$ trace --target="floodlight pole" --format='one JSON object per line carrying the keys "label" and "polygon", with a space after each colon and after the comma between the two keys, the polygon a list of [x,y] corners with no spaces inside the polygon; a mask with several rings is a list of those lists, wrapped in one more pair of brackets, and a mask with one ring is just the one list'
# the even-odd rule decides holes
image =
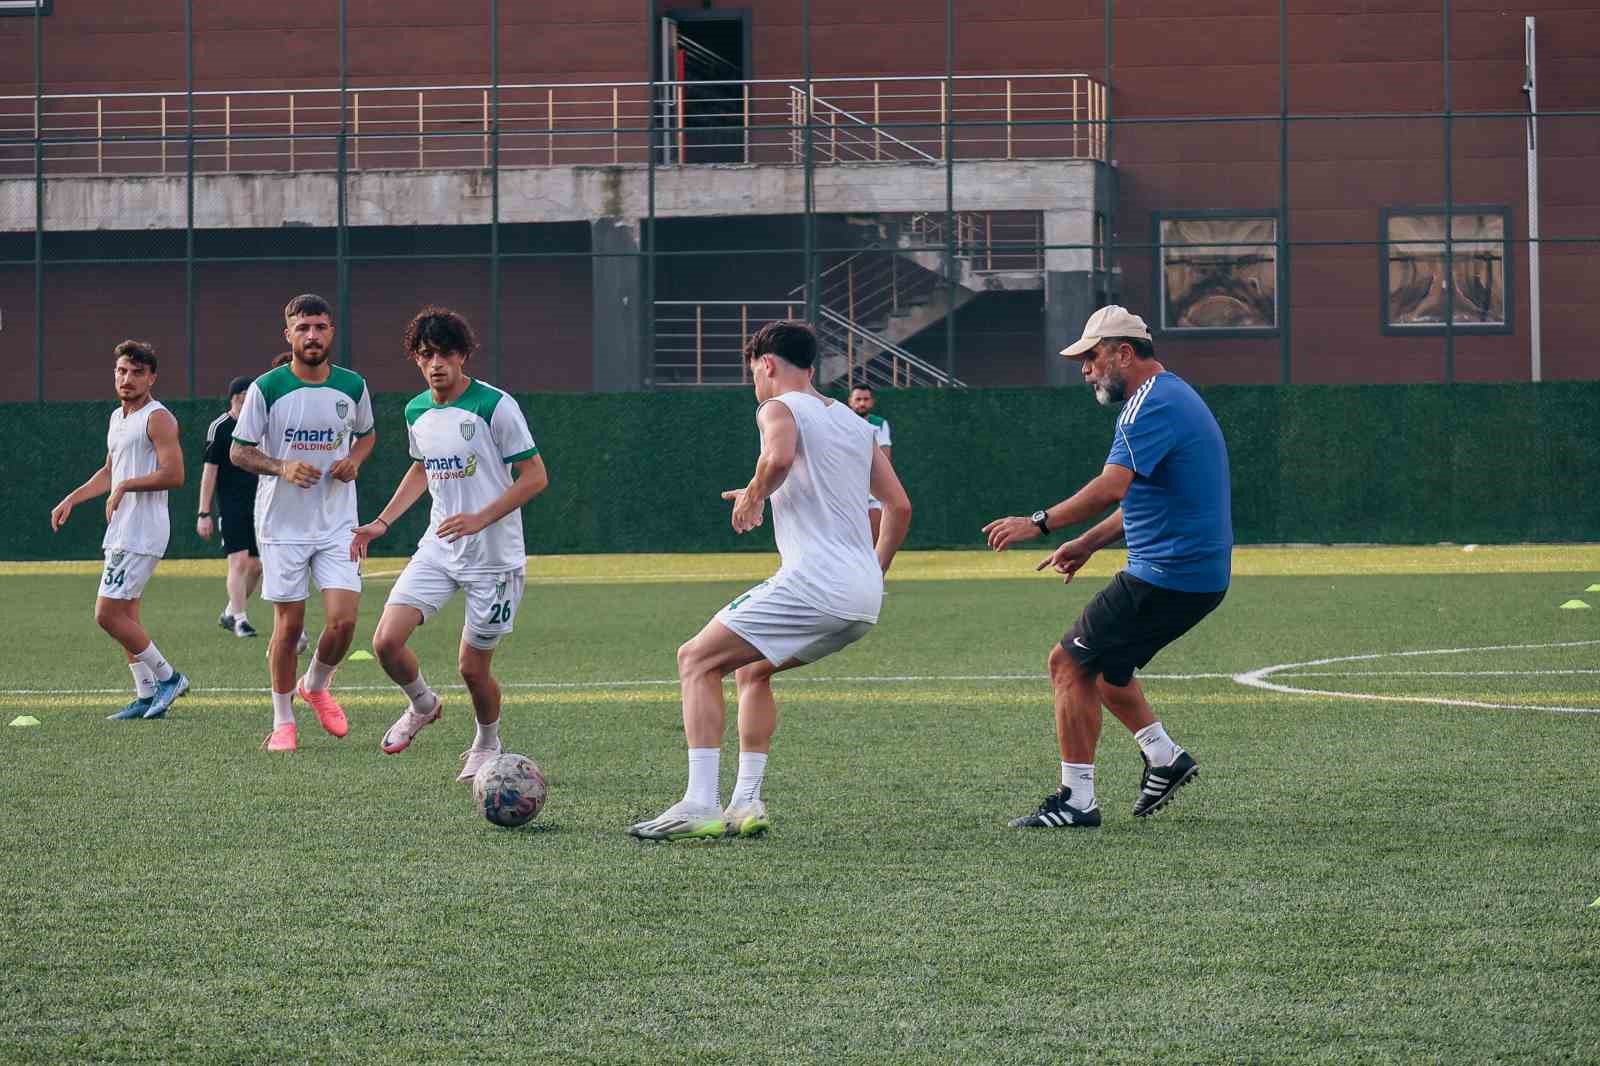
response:
{"label": "floodlight pole", "polygon": [[1529,281],[1530,378],[1534,383],[1542,380],[1541,324],[1542,315],[1540,245],[1538,119],[1536,69],[1536,19],[1530,16],[1524,19],[1525,77],[1523,92],[1528,96],[1529,110],[1526,139],[1527,151],[1527,210]]}

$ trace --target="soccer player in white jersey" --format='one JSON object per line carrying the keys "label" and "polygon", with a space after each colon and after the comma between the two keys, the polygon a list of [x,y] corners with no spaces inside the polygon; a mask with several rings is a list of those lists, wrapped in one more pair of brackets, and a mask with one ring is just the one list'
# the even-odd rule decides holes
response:
{"label": "soccer player in white jersey", "polygon": [[[291,346],[291,360],[256,379],[248,388],[229,453],[235,465],[260,475],[255,508],[256,535],[263,571],[262,598],[274,605],[274,630],[268,648],[274,725],[263,745],[270,752],[295,752],[298,742],[293,703],[296,694],[311,706],[324,730],[338,738],[348,734],[346,714],[328,690],[334,672],[353,640],[361,587],[360,566],[349,557],[350,535],[357,523],[355,478],[376,442],[369,390],[360,375],[331,363],[334,326],[329,305],[320,296],[305,294],[292,299],[285,308],[285,336]],[[296,645],[303,631],[305,604],[312,579],[323,594],[325,625],[305,676],[296,681]]]}
{"label": "soccer player in white jersey", "polygon": [[[886,419],[874,413],[876,404],[874,391],[870,385],[863,382],[852,387],[849,394],[849,403],[852,410],[874,427],[877,443],[886,458],[892,459],[892,439],[890,425]],[[875,542],[880,529],[882,513],[882,503],[875,497],[870,496],[867,502],[871,532]]]}
{"label": "soccer player in white jersey", "polygon": [[121,405],[110,415],[107,462],[54,507],[50,515],[53,532],[65,525],[75,505],[109,492],[105,511],[107,526],[103,539],[104,565],[95,611],[96,623],[123,647],[135,683],[135,697],[127,706],[109,716],[113,720],[160,719],[189,687],[189,679],[166,661],[142,625],[139,615],[143,590],[164,553],[169,537],[168,492],[184,484],[184,467],[175,417],[151,393],[157,377],[157,358],[151,345],[128,339],[115,347],[115,386]]}
{"label": "soccer player in white jersey", "polygon": [[546,468],[515,399],[465,372],[476,343],[469,322],[451,310],[429,306],[416,315],[405,331],[405,346],[429,387],[405,406],[412,465],[377,518],[353,531],[350,557],[365,558],[370,542],[383,535],[426,492],[433,496],[428,528],[390,593],[373,640],[373,649],[389,677],[405,692],[409,704],[383,737],[381,749],[390,755],[406,750],[421,729],[441,718],[442,700],[423,677],[417,657],[406,643],[459,589],[466,595],[466,616],[458,653],[458,668],[472,699],[477,729],[456,780],[469,781],[500,749],[501,691],[490,669],[495,649],[511,629],[523,594],[526,559],[520,508],[549,485]]}
{"label": "soccer player in white jersey", "polygon": [[[777,574],[734,599],[677,651],[690,780],[683,799],[656,817],[630,826],[632,836],[657,840],[761,834],[770,824],[760,790],[778,714],[770,681],[774,673],[813,663],[861,638],[877,620],[883,595],[883,579],[908,529],[912,506],[870,426],[842,403],[821,396],[812,379],[817,353],[816,336],[806,323],[777,320],[754,333],[745,350],[757,398],[761,449],[753,476],[746,487],[721,494],[733,503],[731,523],[738,534],[760,526],[769,497],[781,564]],[[719,760],[724,721],[723,678],[735,672],[738,694],[739,772],[727,809],[720,807]],[[869,491],[883,502],[885,515],[875,545],[862,503]]]}

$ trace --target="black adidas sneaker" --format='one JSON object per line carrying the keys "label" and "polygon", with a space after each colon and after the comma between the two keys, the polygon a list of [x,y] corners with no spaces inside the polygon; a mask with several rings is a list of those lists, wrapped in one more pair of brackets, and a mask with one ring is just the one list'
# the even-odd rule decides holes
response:
{"label": "black adidas sneaker", "polygon": [[1083,810],[1069,805],[1070,788],[1062,785],[1057,791],[1047,796],[1035,811],[1027,815],[1010,820],[1008,825],[1013,828],[1044,828],[1099,827],[1102,821],[1100,809],[1095,805]]}
{"label": "black adidas sneaker", "polygon": [[1169,767],[1151,767],[1147,758],[1141,780],[1140,794],[1133,805],[1133,815],[1142,817],[1155,813],[1168,803],[1177,790],[1197,776],[1198,767],[1194,759],[1186,752],[1180,752],[1177,758]]}

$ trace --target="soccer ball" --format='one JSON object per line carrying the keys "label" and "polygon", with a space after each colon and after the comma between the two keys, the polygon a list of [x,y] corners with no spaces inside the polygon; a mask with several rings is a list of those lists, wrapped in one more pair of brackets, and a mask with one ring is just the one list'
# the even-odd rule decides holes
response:
{"label": "soccer ball", "polygon": [[489,822],[502,827],[514,828],[525,824],[537,816],[546,801],[547,788],[543,773],[533,760],[521,754],[503,753],[493,758],[477,771],[473,780],[474,801]]}

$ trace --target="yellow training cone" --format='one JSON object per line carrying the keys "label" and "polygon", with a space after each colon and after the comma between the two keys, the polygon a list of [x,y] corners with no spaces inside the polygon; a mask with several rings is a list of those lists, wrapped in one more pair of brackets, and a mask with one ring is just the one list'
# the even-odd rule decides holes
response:
{"label": "yellow training cone", "polygon": [[1590,605],[1584,601],[1577,599],[1571,599],[1559,605],[1561,609],[1589,609]]}

